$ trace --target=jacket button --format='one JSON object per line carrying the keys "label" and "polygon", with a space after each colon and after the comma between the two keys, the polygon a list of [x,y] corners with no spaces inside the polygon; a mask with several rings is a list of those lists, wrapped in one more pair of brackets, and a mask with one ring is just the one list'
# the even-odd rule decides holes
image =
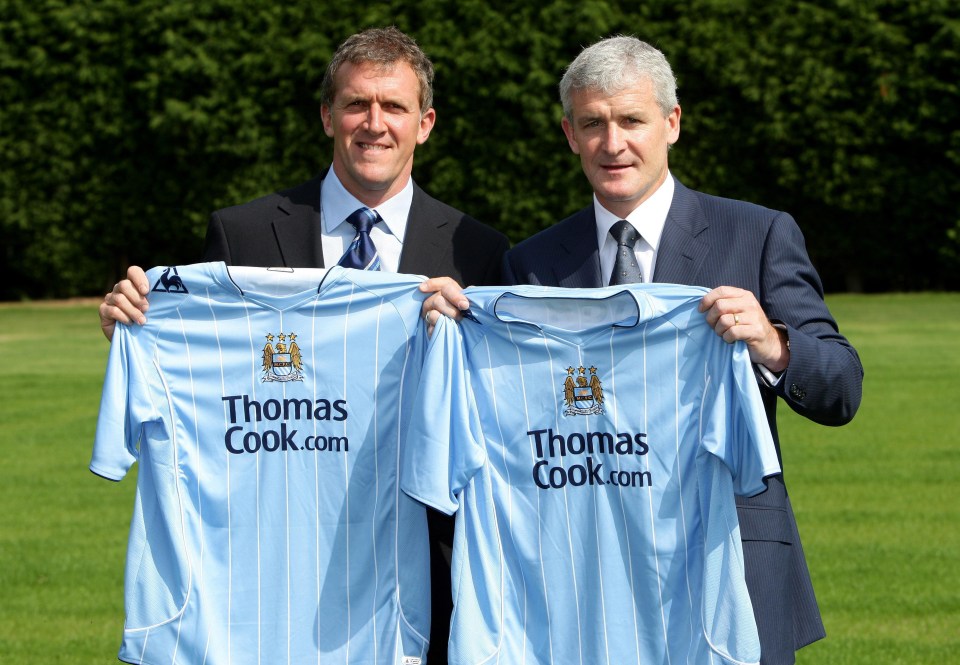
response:
{"label": "jacket button", "polygon": [[802,401],[805,397],[805,391],[796,384],[795,383],[790,385],[790,395],[798,401]]}

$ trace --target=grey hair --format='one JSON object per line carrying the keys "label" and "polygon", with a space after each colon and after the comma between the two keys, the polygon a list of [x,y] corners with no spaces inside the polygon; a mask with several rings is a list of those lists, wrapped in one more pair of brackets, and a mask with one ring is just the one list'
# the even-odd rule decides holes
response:
{"label": "grey hair", "polygon": [[325,73],[321,86],[321,104],[328,106],[332,104],[336,91],[336,74],[343,65],[348,62],[354,65],[368,63],[388,69],[400,62],[408,63],[417,77],[419,84],[419,100],[421,116],[432,106],[434,70],[432,63],[413,38],[393,26],[384,28],[372,28],[353,35],[343,42],[334,54]]}
{"label": "grey hair", "polygon": [[588,89],[595,89],[605,94],[622,92],[647,77],[653,83],[655,99],[665,118],[678,103],[676,91],[677,87],[676,79],[668,62],[662,52],[649,44],[631,36],[614,36],[602,40],[584,49],[567,68],[559,85],[560,96],[565,116],[572,122],[572,92]]}

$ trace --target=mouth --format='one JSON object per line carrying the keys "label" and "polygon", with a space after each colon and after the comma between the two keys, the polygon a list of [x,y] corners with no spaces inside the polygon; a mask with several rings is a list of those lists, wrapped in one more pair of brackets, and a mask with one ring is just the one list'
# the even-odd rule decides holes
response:
{"label": "mouth", "polygon": [[389,146],[374,143],[358,142],[355,145],[362,150],[367,151],[371,151],[375,152],[388,150]]}
{"label": "mouth", "polygon": [[623,172],[631,168],[630,164],[609,164],[605,165],[601,165],[601,169],[610,174],[615,174]]}

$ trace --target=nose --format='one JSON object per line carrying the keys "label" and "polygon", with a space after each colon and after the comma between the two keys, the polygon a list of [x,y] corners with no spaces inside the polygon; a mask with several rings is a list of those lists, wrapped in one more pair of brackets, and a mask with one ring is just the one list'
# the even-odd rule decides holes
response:
{"label": "nose", "polygon": [[383,131],[383,111],[379,104],[373,103],[368,107],[367,122],[367,129],[372,133],[379,133]]}
{"label": "nose", "polygon": [[623,138],[621,130],[617,123],[610,123],[605,126],[605,131],[602,138],[602,147],[604,151],[610,154],[618,154],[622,149],[622,140]]}

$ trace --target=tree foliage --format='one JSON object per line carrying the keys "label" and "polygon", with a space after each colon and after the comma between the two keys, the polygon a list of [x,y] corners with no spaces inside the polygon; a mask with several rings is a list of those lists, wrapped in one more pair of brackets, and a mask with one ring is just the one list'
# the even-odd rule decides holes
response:
{"label": "tree foliage", "polygon": [[635,34],[664,50],[678,75],[683,112],[681,140],[671,153],[671,170],[689,186],[790,211],[799,221],[829,289],[957,288],[960,276],[960,16],[953,0],[840,0],[765,2],[759,0],[617,1],[428,0],[358,3],[312,2],[265,3],[248,0],[93,0],[85,2],[7,0],[0,10],[0,225],[3,239],[0,299],[95,294],[112,284],[130,262],[148,265],[196,260],[209,211],[306,180],[329,162],[330,145],[319,120],[319,83],[333,49],[348,35],[365,27],[394,24],[415,37],[435,62],[437,125],[429,141],[418,150],[414,178],[432,194],[496,226],[518,241],[589,203],[589,187],[559,128],[561,112],[555,88],[565,66],[582,47],[612,33]]}
{"label": "tree foliage", "polygon": [[[957,73],[960,69],[960,10],[948,0],[905,2],[897,0],[835,0],[831,2],[697,2],[703,8],[677,17],[683,42],[675,59],[687,105],[689,150],[678,150],[683,167],[710,164],[703,172],[695,166],[697,186],[725,195],[747,198],[795,213],[806,234],[810,248],[826,280],[835,288],[868,289],[957,287],[958,264],[944,259],[956,242],[946,234],[960,219],[958,196],[960,113]],[[726,33],[721,49],[708,47]]]}

